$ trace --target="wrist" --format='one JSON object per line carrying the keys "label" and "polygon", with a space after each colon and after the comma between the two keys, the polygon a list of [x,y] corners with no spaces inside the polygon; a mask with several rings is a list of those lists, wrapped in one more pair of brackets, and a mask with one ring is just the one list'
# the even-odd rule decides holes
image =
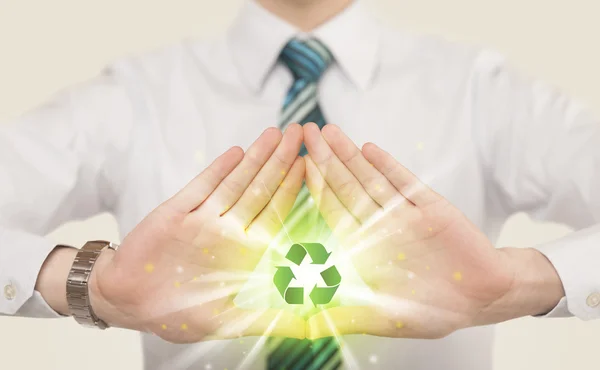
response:
{"label": "wrist", "polygon": [[77,249],[64,246],[57,246],[48,256],[44,262],[41,269],[36,282],[35,290],[39,292],[45,301],[53,310],[62,315],[66,316],[70,316],[66,295],[66,282],[73,262],[78,251]]}
{"label": "wrist", "polygon": [[102,277],[107,274],[116,252],[112,249],[106,248],[100,254],[93,267],[88,283],[88,291],[90,303],[90,306],[97,318],[98,318],[105,322],[108,326],[113,327],[120,326],[119,323],[118,317],[113,306],[109,304],[102,289]]}
{"label": "wrist", "polygon": [[502,297],[488,306],[483,314],[486,318],[482,324],[496,323],[520,317],[542,315],[551,311],[559,302],[565,294],[563,286],[559,276],[551,262],[538,250],[531,248],[502,248],[497,251],[503,255],[514,274],[513,284],[507,293]]}

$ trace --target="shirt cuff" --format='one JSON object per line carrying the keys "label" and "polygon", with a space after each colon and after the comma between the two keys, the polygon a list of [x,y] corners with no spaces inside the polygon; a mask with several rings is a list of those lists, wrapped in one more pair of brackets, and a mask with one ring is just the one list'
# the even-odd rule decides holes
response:
{"label": "shirt cuff", "polygon": [[542,253],[550,260],[557,272],[562,282],[566,295],[552,311],[541,317],[562,317],[575,316],[584,320],[588,320],[600,318],[600,268],[597,267],[600,260],[600,225],[595,226],[581,231],[572,233],[565,237],[555,241],[536,247]]}
{"label": "shirt cuff", "polygon": [[564,318],[571,317],[574,315],[569,312],[567,302],[567,298],[563,297],[555,307],[549,312],[545,314],[541,315],[536,315],[536,317],[545,318]]}
{"label": "shirt cuff", "polygon": [[51,309],[40,294],[34,290],[41,267],[51,251],[55,248],[54,244],[39,236],[15,230],[0,229],[0,315],[12,315],[34,317],[61,317],[58,313]]}

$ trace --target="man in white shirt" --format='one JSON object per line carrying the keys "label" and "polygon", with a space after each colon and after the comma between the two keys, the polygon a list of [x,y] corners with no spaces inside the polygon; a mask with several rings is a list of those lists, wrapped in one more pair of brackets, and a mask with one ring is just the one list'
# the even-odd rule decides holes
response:
{"label": "man in white shirt", "polygon": [[[153,54],[114,62],[99,78],[63,92],[53,102],[23,116],[0,134],[0,314],[45,317],[76,314],[79,320],[142,331],[147,369],[282,368],[267,358],[275,352],[261,335],[313,339],[344,335],[330,350],[342,356],[323,365],[292,363],[285,369],[332,368],[491,369],[492,327],[487,325],[527,315],[576,316],[585,320],[600,317],[600,270],[594,267],[600,241],[600,201],[600,125],[578,105],[539,82],[527,81],[509,68],[503,58],[492,51],[455,46],[442,41],[383,29],[352,0],[289,1],[249,0],[228,32],[214,42],[183,42]],[[302,197],[304,179],[323,217],[352,258],[357,272],[376,296],[369,305],[333,307],[306,320],[282,309],[246,309],[232,302],[272,239],[280,232],[280,220],[291,212],[294,201]],[[96,263],[72,266],[78,250],[52,245],[43,236],[59,224],[106,211],[113,213],[125,238],[118,252],[107,249],[77,256]],[[565,223],[582,231],[535,249],[491,248],[503,222],[516,211],[525,211],[540,219]],[[332,56],[314,81],[300,78],[302,67],[280,57],[292,39]],[[73,268],[90,288],[77,294]],[[288,125],[312,115],[316,124]],[[318,86],[318,106],[300,96],[315,97]],[[295,157],[304,146],[309,153],[304,159]],[[68,301],[65,286],[69,276],[72,291]],[[398,338],[443,338],[428,341]],[[250,336],[244,340],[214,340]],[[280,125],[286,133],[267,127]]]}

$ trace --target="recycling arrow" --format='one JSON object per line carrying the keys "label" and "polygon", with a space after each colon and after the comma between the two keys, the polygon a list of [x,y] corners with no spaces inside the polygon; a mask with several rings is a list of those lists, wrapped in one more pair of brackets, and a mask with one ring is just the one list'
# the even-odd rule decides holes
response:
{"label": "recycling arrow", "polygon": [[[307,254],[311,257],[312,264],[321,265],[326,263],[332,253],[327,251],[323,245],[319,243],[297,243],[292,245],[285,258],[299,266],[300,266]],[[296,279],[290,267],[286,266],[277,266],[277,270],[273,278],[274,283],[281,295],[288,304],[303,304],[304,287],[289,287],[290,283]],[[309,296],[314,305],[321,304],[327,304],[332,300],[341,282],[341,276],[335,266],[331,266],[320,273],[327,287],[319,287],[316,285],[311,291]]]}
{"label": "recycling arrow", "polygon": [[326,304],[330,302],[335,294],[341,282],[341,276],[335,266],[331,266],[331,267],[321,272],[323,280],[327,286],[325,287],[319,287],[316,285],[310,292],[309,296],[312,301],[314,305],[321,304]]}
{"label": "recycling arrow", "polygon": [[303,299],[304,289],[301,287],[297,288],[293,287],[288,287],[291,282],[295,277],[290,267],[284,266],[278,266],[274,278],[274,282],[278,290],[287,303],[292,304],[303,304]]}
{"label": "recycling arrow", "polygon": [[312,264],[325,264],[331,254],[331,253],[327,251],[323,245],[319,243],[306,243],[298,244],[298,243],[292,245],[285,257],[297,265],[301,265],[302,262],[307,254],[312,258]]}
{"label": "recycling arrow", "polygon": [[312,264],[325,264],[331,254],[332,253],[327,251],[323,245],[319,243],[305,243],[301,245],[305,248],[312,260]]}
{"label": "recycling arrow", "polygon": [[286,255],[286,259],[290,260],[291,261],[297,265],[300,265],[302,262],[307,253],[307,251],[302,245],[298,244],[293,244],[292,246]]}

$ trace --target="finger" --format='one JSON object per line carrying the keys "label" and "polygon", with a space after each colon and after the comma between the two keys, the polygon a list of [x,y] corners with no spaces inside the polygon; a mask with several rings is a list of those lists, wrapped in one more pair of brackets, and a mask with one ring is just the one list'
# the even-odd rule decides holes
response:
{"label": "finger", "polygon": [[306,184],[323,217],[330,228],[336,234],[345,236],[350,235],[353,230],[357,230],[361,225],[356,219],[341,202],[322,176],[316,165],[311,158],[309,154],[305,156],[306,170]]}
{"label": "finger", "polygon": [[256,235],[260,239],[265,238],[269,240],[276,235],[282,227],[287,216],[291,210],[302,187],[303,180],[305,175],[305,160],[298,156],[285,178],[279,185],[272,196],[269,202],[254,220],[250,224],[247,229],[247,234],[252,237]]}
{"label": "finger", "polygon": [[276,128],[267,128],[261,135],[250,147],[239,164],[221,183],[214,192],[211,198],[219,208],[221,213],[224,213],[233,206],[248,187],[251,182],[276,149],[282,138],[281,132]]}
{"label": "finger", "polygon": [[363,146],[362,151],[365,157],[369,162],[373,163],[374,167],[390,180],[390,181],[403,196],[419,207],[424,207],[441,199],[442,197],[423,183],[412,173],[398,162],[388,153],[372,143],[368,143]]}
{"label": "finger", "polygon": [[243,150],[239,147],[233,147],[220,156],[200,174],[189,183],[169,200],[169,204],[179,211],[187,213],[193,210],[203,203],[207,198],[223,180],[226,176],[230,174],[243,158],[244,154]]}
{"label": "finger", "polygon": [[228,218],[220,218],[224,225],[220,232],[219,242],[214,244],[215,237],[211,232],[201,234],[194,241],[195,245],[207,246],[209,247],[197,248],[196,255],[193,260],[206,262],[208,266],[247,271],[253,271],[263,255],[266,248],[277,234],[283,225],[283,221],[294,205],[297,196],[300,191],[304,177],[304,159],[298,156],[296,161],[273,195],[271,201],[246,229],[242,229],[239,224],[230,222]]}
{"label": "finger", "polygon": [[205,339],[231,339],[246,336],[264,336],[281,337],[305,339],[305,321],[301,318],[288,311],[275,309],[255,310],[249,310],[233,307],[220,314],[215,315],[212,320],[219,322],[213,333]]}
{"label": "finger", "polygon": [[260,213],[271,200],[271,198],[288,173],[298,155],[303,139],[303,131],[301,126],[297,124],[291,124],[286,130],[281,141],[274,152],[252,181],[250,185],[231,209],[226,213],[233,217],[246,227],[250,224],[255,217]]}
{"label": "finger", "polygon": [[328,144],[336,155],[358,180],[367,192],[380,206],[384,207],[392,202],[398,201],[398,197],[403,197],[385,176],[384,176],[367,161],[363,154],[353,141],[349,139],[337,125],[329,124],[322,129],[322,134]]}
{"label": "finger", "polygon": [[322,175],[327,183],[342,203],[359,221],[364,222],[367,220],[380,209],[379,205],[371,198],[354,175],[350,171],[341,161],[328,145],[316,124],[306,124],[304,128],[305,144],[310,155]]}

